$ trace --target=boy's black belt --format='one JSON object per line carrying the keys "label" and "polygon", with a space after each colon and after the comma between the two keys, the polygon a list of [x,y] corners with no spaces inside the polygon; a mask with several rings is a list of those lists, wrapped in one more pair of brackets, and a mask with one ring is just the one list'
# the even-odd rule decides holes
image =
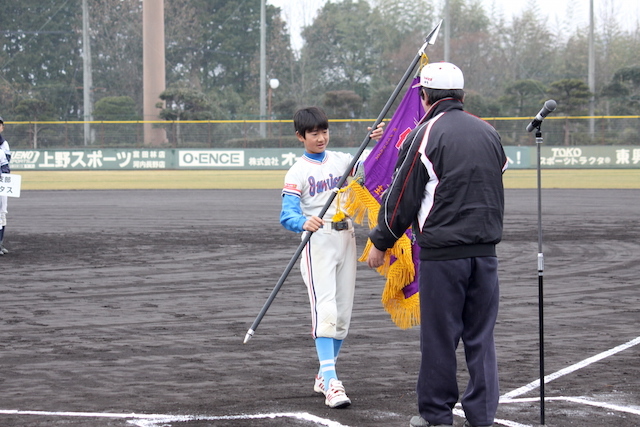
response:
{"label": "boy's black belt", "polygon": [[349,228],[349,220],[346,219],[338,222],[332,222],[331,226],[333,230],[339,231],[348,230]]}

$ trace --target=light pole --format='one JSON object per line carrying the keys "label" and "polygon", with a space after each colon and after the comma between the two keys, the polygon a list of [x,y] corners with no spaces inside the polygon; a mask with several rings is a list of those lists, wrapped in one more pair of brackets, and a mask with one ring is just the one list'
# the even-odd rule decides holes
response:
{"label": "light pole", "polygon": [[261,139],[266,137],[265,115],[266,81],[266,0],[261,0],[260,5],[260,76],[259,111],[260,120],[259,129]]}
{"label": "light pole", "polygon": [[82,4],[83,30],[82,34],[83,66],[83,86],[84,142],[84,146],[92,144],[93,140],[91,133],[91,125],[90,123],[93,119],[92,110],[93,112],[92,97],[92,77],[91,60],[89,14],[87,0],[83,0]]}
{"label": "light pole", "polygon": [[[268,119],[271,120],[272,118],[272,91],[278,88],[280,83],[278,79],[274,78],[273,78],[269,80],[268,99]],[[271,124],[269,121],[269,136],[271,136]]]}
{"label": "light pole", "polygon": [[595,75],[596,70],[595,63],[595,49],[594,26],[594,4],[593,0],[590,0],[589,19],[588,55],[588,80],[589,90],[591,93],[589,100],[589,133],[591,138],[594,138],[595,132],[595,122],[594,118],[595,110],[595,92],[596,88]]}

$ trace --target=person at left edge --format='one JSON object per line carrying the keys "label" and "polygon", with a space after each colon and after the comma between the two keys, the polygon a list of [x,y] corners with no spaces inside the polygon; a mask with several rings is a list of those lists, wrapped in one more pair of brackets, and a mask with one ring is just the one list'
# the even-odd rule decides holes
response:
{"label": "person at left edge", "polygon": [[[1,174],[9,174],[10,170],[9,163],[11,159],[11,153],[9,144],[2,135],[4,128],[4,122],[2,117],[0,117],[0,170]],[[7,220],[7,214],[8,212],[7,207],[8,197],[3,195],[0,198],[0,255],[4,255],[8,253],[8,251],[4,246],[4,237]]]}
{"label": "person at left edge", "polygon": [[[355,236],[351,219],[339,214],[338,196],[334,199],[323,218],[318,217],[344,173],[355,174],[347,170],[353,161],[353,156],[342,152],[326,150],[329,143],[329,120],[321,108],[311,107],[298,110],[294,116],[295,134],[306,150],[304,154],[294,163],[285,176],[280,221],[285,228],[294,232],[313,232],[301,255],[301,273],[307,288],[311,307],[312,331],[320,367],[314,383],[314,391],[324,394],[325,404],[331,408],[343,408],[351,404],[343,385],[338,379],[336,365],[338,354],[349,329],[354,298],[357,258]],[[380,124],[370,135],[372,139],[379,140],[382,136],[384,123]]]}

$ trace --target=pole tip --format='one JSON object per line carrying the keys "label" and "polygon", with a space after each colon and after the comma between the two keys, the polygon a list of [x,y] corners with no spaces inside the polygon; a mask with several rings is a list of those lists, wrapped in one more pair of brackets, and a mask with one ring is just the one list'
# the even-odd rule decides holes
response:
{"label": "pole tip", "polygon": [[255,330],[249,329],[246,334],[243,343],[245,344],[253,337],[254,331]]}

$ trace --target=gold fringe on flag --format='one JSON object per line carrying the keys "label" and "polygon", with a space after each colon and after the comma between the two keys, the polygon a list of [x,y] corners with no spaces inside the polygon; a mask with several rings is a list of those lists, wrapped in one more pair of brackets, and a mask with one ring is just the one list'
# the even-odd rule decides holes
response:
{"label": "gold fringe on flag", "polygon": [[[418,292],[406,299],[403,292],[403,288],[415,279],[415,267],[412,259],[411,242],[404,233],[393,247],[386,251],[384,264],[375,271],[387,278],[381,300],[384,308],[390,315],[393,322],[401,329],[407,329],[420,324],[420,309]],[[378,202],[362,184],[361,180],[353,179],[349,185],[338,193],[338,198],[343,197],[344,210],[356,223],[362,225],[366,216],[370,230],[377,225],[377,218],[380,206]],[[369,238],[362,254],[358,261],[365,262],[368,256],[372,243]],[[391,265],[391,256],[395,257],[396,261]]]}

